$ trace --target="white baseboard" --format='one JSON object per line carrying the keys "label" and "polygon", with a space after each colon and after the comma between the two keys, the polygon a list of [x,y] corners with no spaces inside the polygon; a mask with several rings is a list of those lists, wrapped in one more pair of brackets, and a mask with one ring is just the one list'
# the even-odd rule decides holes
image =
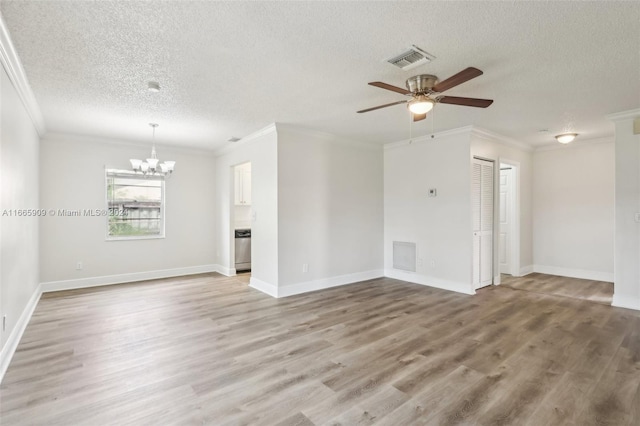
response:
{"label": "white baseboard", "polygon": [[236,270],[235,268],[231,268],[225,267],[221,265],[214,265],[217,267],[216,272],[217,272],[228,277],[237,275],[236,274]]}
{"label": "white baseboard", "polygon": [[614,293],[613,297],[612,306],[617,307],[625,308],[629,309],[640,310],[640,298],[623,296],[616,293]]}
{"label": "white baseboard", "polygon": [[424,275],[392,269],[384,269],[384,276],[387,277],[423,285],[470,295],[476,294],[473,288],[471,283],[449,281],[431,277]]}
{"label": "white baseboard", "polygon": [[305,293],[316,291],[333,287],[351,284],[372,279],[379,278],[384,276],[383,270],[372,270],[361,272],[348,274],[309,281],[278,287],[276,297],[285,297]]}
{"label": "white baseboard", "polygon": [[539,265],[535,264],[533,267],[533,272],[569,277],[575,278],[609,282],[614,282],[614,276],[613,272],[608,272],[588,270],[568,268],[544,265]]}
{"label": "white baseboard", "polygon": [[263,281],[253,277],[250,277],[250,282],[249,286],[266,294],[275,298],[279,297],[278,296],[278,288],[274,285]]}
{"label": "white baseboard", "polygon": [[532,265],[528,265],[520,268],[518,277],[520,277],[528,275],[534,272],[534,266]]}
{"label": "white baseboard", "polygon": [[250,278],[250,287],[251,287],[273,297],[278,298],[286,297],[320,290],[338,286],[346,285],[377,278],[384,276],[382,269],[343,275],[288,285],[280,287],[260,280],[253,277]]}
{"label": "white baseboard", "polygon": [[0,383],[2,382],[5,373],[15,352],[23,334],[28,324],[40,298],[42,294],[41,285],[38,285],[28,302],[4,345],[0,354]]}
{"label": "white baseboard", "polygon": [[45,282],[41,283],[42,292],[47,292],[86,288],[98,286],[127,283],[146,280],[166,278],[204,273],[217,272],[224,273],[219,270],[224,269],[220,265],[212,264],[210,265],[204,265],[179,268],[132,273],[84,278],[68,280]]}

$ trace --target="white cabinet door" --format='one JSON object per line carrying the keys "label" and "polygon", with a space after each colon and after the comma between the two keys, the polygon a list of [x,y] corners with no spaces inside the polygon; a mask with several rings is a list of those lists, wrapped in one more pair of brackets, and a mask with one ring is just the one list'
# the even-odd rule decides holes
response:
{"label": "white cabinet door", "polygon": [[251,205],[251,163],[247,163],[234,167],[234,177],[235,181],[234,185],[234,201],[235,205]]}
{"label": "white cabinet door", "polygon": [[243,198],[242,193],[242,170],[237,166],[234,170],[234,199],[235,205],[242,205]]}
{"label": "white cabinet door", "polygon": [[493,204],[494,200],[493,193],[493,162],[473,158],[472,164],[472,212],[473,234],[473,263],[472,276],[474,288],[478,288],[493,284],[493,215],[494,209]]}
{"label": "white cabinet door", "polygon": [[251,170],[244,169],[242,175],[242,197],[243,205],[251,205]]}

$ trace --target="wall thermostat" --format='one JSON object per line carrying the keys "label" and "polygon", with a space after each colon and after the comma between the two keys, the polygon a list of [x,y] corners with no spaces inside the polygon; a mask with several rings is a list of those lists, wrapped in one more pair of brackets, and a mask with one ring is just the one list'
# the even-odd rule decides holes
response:
{"label": "wall thermostat", "polygon": [[428,190],[428,196],[431,197],[436,197],[437,195],[437,190],[434,188],[432,188]]}

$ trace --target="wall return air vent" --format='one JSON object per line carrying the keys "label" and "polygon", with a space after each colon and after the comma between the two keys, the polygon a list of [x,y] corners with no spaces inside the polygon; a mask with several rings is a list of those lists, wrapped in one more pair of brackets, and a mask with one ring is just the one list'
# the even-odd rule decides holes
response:
{"label": "wall return air vent", "polygon": [[404,70],[408,70],[417,67],[417,66],[431,62],[436,57],[414,45],[412,45],[408,50],[386,61]]}
{"label": "wall return air vent", "polygon": [[416,244],[412,242],[405,242],[393,241],[393,268],[401,270],[415,272],[416,270]]}

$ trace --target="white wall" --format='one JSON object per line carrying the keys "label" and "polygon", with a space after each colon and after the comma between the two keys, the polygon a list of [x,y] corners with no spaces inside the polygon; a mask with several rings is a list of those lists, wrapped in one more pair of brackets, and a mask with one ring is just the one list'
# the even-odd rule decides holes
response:
{"label": "white wall", "polygon": [[614,262],[615,268],[613,305],[640,310],[640,225],[633,217],[640,212],[640,135],[633,135],[633,120],[640,118],[640,109],[613,115],[609,117],[615,124],[615,243]]}
{"label": "white wall", "polygon": [[[216,174],[215,178],[216,198],[216,211],[214,217],[217,237],[215,250],[217,264],[221,265],[223,271],[229,275],[235,274],[234,261],[234,227],[233,215],[234,205],[233,166],[250,161],[252,169],[252,203],[251,208],[255,215],[256,220],[251,223],[252,233],[252,283],[256,285],[262,284],[268,288],[276,288],[278,280],[278,236],[277,199],[278,195],[277,178],[278,169],[277,148],[277,137],[275,126],[271,125],[263,130],[245,138],[234,145],[229,145],[231,150],[216,157]],[[269,293],[275,295],[275,291]]]}
{"label": "white wall", "polygon": [[[46,289],[91,285],[215,270],[215,199],[214,195],[215,167],[213,154],[158,146],[158,156],[162,159],[171,159],[177,161],[174,175],[166,181],[165,239],[105,241],[106,217],[46,217],[41,221],[40,244],[40,272],[42,282],[51,284]],[[129,169],[128,158],[143,158],[150,153],[150,146],[126,144],[109,141],[105,143],[81,137],[58,136],[43,138],[41,145],[41,207],[48,209],[105,209],[105,167]],[[78,272],[75,264],[80,260],[84,268]]]}
{"label": "white wall", "polygon": [[[510,141],[486,131],[474,128],[471,133],[471,157],[476,156],[495,161],[495,170],[494,211],[499,212],[499,175],[498,171],[501,162],[507,162],[518,166],[517,182],[520,202],[519,211],[520,238],[519,253],[519,275],[524,275],[531,272],[534,257],[532,248],[533,234],[532,201],[532,171],[533,163],[531,149],[524,145],[520,146],[517,142]],[[500,277],[499,271],[498,238],[494,238],[494,282],[498,284]],[[499,215],[495,214],[494,230],[499,230]]]}
{"label": "white wall", "polygon": [[533,271],[573,277],[613,282],[614,254],[614,202],[615,152],[613,138],[587,141],[579,139],[568,145],[562,145],[550,150],[539,150],[534,153],[533,211],[534,221],[534,237],[533,246],[535,263]]}
{"label": "white wall", "polygon": [[[416,140],[411,144],[397,143],[386,145],[384,153],[384,261],[385,275],[394,278],[465,293],[474,293],[472,286],[472,236],[470,180],[470,129],[461,129],[453,132],[444,133],[431,138]],[[392,249],[393,241],[415,242],[417,246],[418,265],[415,273],[393,270]],[[429,187],[437,189],[437,197],[427,197]]]}
{"label": "white wall", "polygon": [[19,324],[20,317],[37,301],[39,280],[38,273],[38,233],[39,225],[37,217],[19,217],[4,215],[5,210],[24,209],[37,209],[39,190],[39,138],[31,119],[4,69],[0,67],[0,230],[0,325],[2,316],[6,315],[7,321],[5,330],[1,332],[0,379],[3,374],[15,346],[30,314],[26,313],[23,319],[24,324]]}
{"label": "white wall", "polygon": [[[378,146],[340,139],[332,135],[304,130],[278,124],[278,222],[279,276],[278,285],[280,294],[290,294],[382,276],[383,248],[383,160],[382,149]],[[303,264],[308,265],[308,271],[303,273]]]}

